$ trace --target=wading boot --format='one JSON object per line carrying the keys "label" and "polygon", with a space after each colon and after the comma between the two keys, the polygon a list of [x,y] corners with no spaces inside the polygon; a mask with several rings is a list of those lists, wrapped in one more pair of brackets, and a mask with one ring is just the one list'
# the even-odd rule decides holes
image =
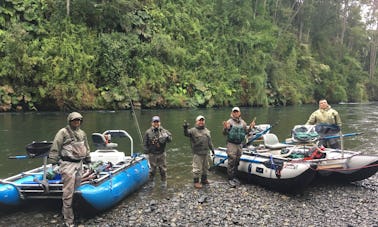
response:
{"label": "wading boot", "polygon": [[151,188],[155,187],[154,175],[150,173],[149,176],[149,182],[148,180],[149,185]]}
{"label": "wading boot", "polygon": [[161,181],[163,182],[167,181],[167,177],[165,173],[164,173],[162,174],[161,175]]}
{"label": "wading boot", "polygon": [[154,181],[155,173],[149,172],[149,181]]}
{"label": "wading boot", "polygon": [[166,188],[167,186],[167,178],[166,173],[161,173],[161,186],[162,188]]}
{"label": "wading boot", "polygon": [[199,182],[199,178],[194,178],[194,187],[197,189],[201,189],[202,188],[202,184],[200,183]]}
{"label": "wading boot", "polygon": [[201,184],[204,185],[209,185],[210,183],[207,178],[207,175],[202,175],[201,178]]}
{"label": "wading boot", "polygon": [[236,182],[232,179],[234,178],[229,178],[229,182],[228,180],[230,187],[235,188],[236,186]]}

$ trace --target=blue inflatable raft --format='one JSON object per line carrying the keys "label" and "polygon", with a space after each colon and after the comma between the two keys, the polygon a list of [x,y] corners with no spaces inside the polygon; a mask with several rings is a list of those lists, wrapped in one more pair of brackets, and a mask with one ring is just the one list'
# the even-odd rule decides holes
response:
{"label": "blue inflatable raft", "polygon": [[[95,211],[103,211],[115,205],[127,196],[138,189],[148,181],[149,166],[148,161],[143,155],[137,155],[133,153],[133,141],[130,135],[124,130],[109,130],[102,133],[92,133],[92,139],[97,149],[91,153],[92,164],[85,166],[82,183],[75,191],[75,199],[80,206],[90,207]],[[0,179],[0,205],[5,206],[16,206],[20,205],[25,201],[36,199],[61,199],[62,193],[62,185],[60,174],[55,173],[52,164],[46,164],[48,156],[39,154],[37,156],[42,156],[44,160],[44,165],[40,167],[16,175],[5,179]],[[117,150],[117,144],[111,142],[111,138],[117,137],[129,137],[131,146],[130,156],[126,156],[125,153]],[[42,143],[33,143],[31,147],[39,147]],[[49,146],[41,149],[47,154]],[[29,159],[34,153],[30,153],[27,146]]]}

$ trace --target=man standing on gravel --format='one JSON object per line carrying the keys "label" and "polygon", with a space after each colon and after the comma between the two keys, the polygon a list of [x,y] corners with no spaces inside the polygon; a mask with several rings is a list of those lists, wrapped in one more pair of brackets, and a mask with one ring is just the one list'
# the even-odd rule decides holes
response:
{"label": "man standing on gravel", "polygon": [[172,136],[170,132],[162,127],[161,126],[160,117],[155,115],[152,119],[151,127],[146,130],[143,140],[144,146],[144,152],[150,157],[148,157],[150,168],[149,178],[152,182],[156,173],[156,169],[159,168],[161,178],[162,186],[166,187],[167,183],[167,175],[166,173],[167,169],[166,158],[166,154],[165,150],[166,144],[172,141]]}
{"label": "man standing on gravel", "polygon": [[223,134],[227,136],[227,146],[228,164],[227,171],[230,185],[233,187],[241,183],[237,180],[236,176],[241,155],[242,155],[242,144],[245,140],[245,135],[247,135],[250,130],[255,126],[255,122],[253,120],[250,124],[250,127],[248,128],[246,123],[241,117],[240,107],[234,107],[231,112],[229,120],[223,122]]}
{"label": "man standing on gravel", "polygon": [[[194,187],[198,189],[202,188],[203,185],[208,185],[209,183],[207,178],[209,165],[208,166],[209,150],[211,150],[214,154],[214,150],[211,137],[210,132],[205,126],[205,117],[199,114],[196,119],[195,127],[188,129],[189,125],[186,121],[183,126],[184,130],[184,135],[190,138],[191,146],[193,154],[192,169],[193,176],[194,182]],[[201,177],[201,181],[199,182],[200,177]]]}
{"label": "man standing on gravel", "polygon": [[66,227],[67,226],[74,226],[74,214],[72,206],[73,198],[75,189],[80,186],[82,174],[82,167],[83,163],[90,163],[90,151],[86,133],[82,130],[80,128],[83,118],[81,114],[77,112],[73,112],[68,115],[67,119],[68,125],[58,131],[55,137],[49,153],[49,159],[54,165],[59,163],[59,171],[62,177],[63,184],[62,193],[63,191],[62,198],[63,204],[62,211]]}

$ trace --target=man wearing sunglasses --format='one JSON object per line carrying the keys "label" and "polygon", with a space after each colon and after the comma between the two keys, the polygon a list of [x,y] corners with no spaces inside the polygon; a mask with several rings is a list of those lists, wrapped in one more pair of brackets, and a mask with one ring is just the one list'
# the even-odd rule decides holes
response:
{"label": "man wearing sunglasses", "polygon": [[59,171],[62,177],[63,185],[62,192],[63,190],[62,199],[63,203],[62,212],[66,227],[67,226],[74,226],[74,214],[72,206],[73,197],[75,189],[79,186],[81,182],[83,163],[90,163],[90,149],[89,147],[86,133],[80,128],[84,117],[78,112],[73,112],[68,115],[67,120],[68,125],[65,127],[59,130],[55,137],[49,153],[49,159],[54,164],[59,164]]}
{"label": "man wearing sunglasses", "polygon": [[241,117],[240,107],[233,107],[230,116],[229,120],[223,122],[223,134],[227,136],[227,146],[228,164],[227,171],[230,185],[233,187],[241,183],[237,180],[236,176],[240,160],[242,153],[242,144],[245,140],[245,137],[248,133],[255,125],[254,119],[250,124],[248,128],[245,121]]}
{"label": "man wearing sunglasses", "polygon": [[[203,185],[208,185],[209,183],[207,178],[208,172],[209,165],[208,167],[209,150],[211,150],[214,154],[214,150],[211,138],[210,132],[205,126],[205,117],[199,114],[196,119],[195,127],[188,129],[189,125],[186,121],[183,126],[184,130],[184,135],[190,138],[191,146],[193,154],[192,169],[193,176],[194,180],[194,187],[198,189],[202,188]],[[200,177],[201,181],[199,182]]]}
{"label": "man wearing sunglasses", "polygon": [[155,115],[152,119],[151,126],[150,128],[146,130],[143,140],[143,145],[145,154],[148,154],[149,163],[150,167],[149,179],[153,182],[157,169],[159,169],[162,185],[164,188],[167,184],[167,173],[166,154],[165,150],[166,144],[172,141],[172,134],[161,126],[160,117]]}

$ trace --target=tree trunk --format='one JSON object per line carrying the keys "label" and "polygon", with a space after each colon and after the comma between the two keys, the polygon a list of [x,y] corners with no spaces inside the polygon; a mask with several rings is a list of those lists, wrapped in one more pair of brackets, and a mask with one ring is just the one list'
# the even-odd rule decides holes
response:
{"label": "tree trunk", "polygon": [[255,4],[254,9],[253,19],[255,19],[257,14],[258,2],[258,0],[255,0]]}
{"label": "tree trunk", "polygon": [[348,14],[349,6],[349,0],[344,0],[344,5],[343,16],[342,25],[342,29],[340,37],[340,49],[341,47],[340,57],[342,60],[343,56],[343,47],[345,34],[346,30]]}
{"label": "tree trunk", "polygon": [[376,44],[374,38],[371,43],[370,54],[370,60],[369,75],[370,79],[373,79],[374,78],[376,61]]}
{"label": "tree trunk", "polygon": [[300,11],[303,5],[303,3],[299,2],[297,2],[295,1],[292,6],[291,8],[293,12],[294,11],[289,20],[287,23],[287,26],[282,30],[285,31],[291,26],[291,25],[293,21],[297,15]]}
{"label": "tree trunk", "polygon": [[302,43],[302,39],[303,27],[303,22],[301,19],[299,29],[299,36],[298,39],[299,37],[299,42]]}
{"label": "tree trunk", "polygon": [[66,0],[66,14],[68,18],[70,15],[70,0]]}
{"label": "tree trunk", "polygon": [[280,1],[281,0],[276,0],[276,2],[274,12],[274,21],[277,25],[276,21],[277,23],[277,13]]}
{"label": "tree trunk", "polygon": [[[372,35],[370,49],[370,60],[369,71],[369,75],[370,79],[373,79],[375,74],[376,64],[376,54],[377,50],[378,28],[378,22],[376,19],[374,22],[376,26],[375,31],[372,31],[373,34]],[[372,14],[374,17],[378,6],[378,0],[374,0],[373,5],[372,12]]]}

